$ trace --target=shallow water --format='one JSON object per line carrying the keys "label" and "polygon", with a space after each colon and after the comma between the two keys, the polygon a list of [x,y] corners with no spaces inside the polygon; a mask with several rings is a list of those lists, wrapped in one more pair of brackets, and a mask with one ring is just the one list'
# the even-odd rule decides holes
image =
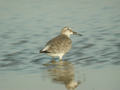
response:
{"label": "shallow water", "polygon": [[[0,90],[44,90],[65,90],[67,89],[65,85],[64,81],[68,80],[79,81],[80,83],[76,89],[77,90],[120,90],[120,77],[119,79],[120,73],[120,11],[119,13],[120,7],[120,0],[70,0],[28,0],[30,1],[24,0],[18,0],[20,1],[12,0],[1,0],[0,3]],[[45,43],[52,38],[59,34],[60,30],[65,26],[70,26],[74,30],[84,35],[80,37],[76,36],[71,36],[73,43],[72,48],[69,53],[64,56],[64,61],[70,63],[66,65],[56,65],[52,64],[48,65],[43,65],[50,63],[51,57],[43,54],[39,54],[39,50],[44,47]],[[57,75],[62,75],[67,76],[65,72],[70,73],[71,76],[67,77],[71,77],[63,80],[58,79],[57,83],[55,77],[62,77]],[[57,66],[62,67],[62,70],[58,68],[56,69]],[[57,73],[53,72],[54,70],[62,73]],[[67,71],[64,67],[68,67]],[[56,57],[56,61],[59,62],[57,58]],[[70,64],[70,67],[66,66]]]}

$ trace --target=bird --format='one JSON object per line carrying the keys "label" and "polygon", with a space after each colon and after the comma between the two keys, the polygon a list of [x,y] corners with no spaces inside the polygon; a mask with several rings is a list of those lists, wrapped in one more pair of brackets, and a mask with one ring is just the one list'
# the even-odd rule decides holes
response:
{"label": "bird", "polygon": [[48,41],[44,48],[40,50],[40,53],[45,53],[49,55],[50,56],[52,56],[52,58],[59,57],[59,60],[63,60],[63,56],[71,49],[72,45],[72,40],[70,38],[71,35],[77,35],[82,36],[82,34],[80,34],[76,32],[75,32],[70,28],[66,26],[63,28],[62,29],[59,35],[52,39]]}

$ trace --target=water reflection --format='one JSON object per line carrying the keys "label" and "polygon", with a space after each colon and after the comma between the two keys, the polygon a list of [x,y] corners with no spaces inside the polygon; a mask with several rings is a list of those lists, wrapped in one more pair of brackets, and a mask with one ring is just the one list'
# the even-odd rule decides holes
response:
{"label": "water reflection", "polygon": [[58,62],[54,60],[50,61],[49,63],[45,64],[44,64],[48,69],[48,73],[53,82],[57,83],[55,82],[59,83],[64,84],[67,90],[76,90],[74,89],[78,87],[78,85],[82,82],[80,81],[75,81],[75,75],[74,68],[73,64],[67,61],[58,61]]}

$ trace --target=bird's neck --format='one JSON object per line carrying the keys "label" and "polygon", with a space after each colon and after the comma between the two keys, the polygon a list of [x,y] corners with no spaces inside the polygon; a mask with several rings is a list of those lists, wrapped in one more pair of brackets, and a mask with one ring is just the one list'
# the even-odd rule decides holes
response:
{"label": "bird's neck", "polygon": [[70,38],[70,34],[64,33],[65,34],[61,34],[64,35]]}

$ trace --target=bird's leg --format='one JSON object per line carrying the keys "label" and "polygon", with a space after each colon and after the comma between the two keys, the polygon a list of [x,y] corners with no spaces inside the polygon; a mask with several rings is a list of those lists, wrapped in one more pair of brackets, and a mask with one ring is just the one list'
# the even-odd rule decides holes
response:
{"label": "bird's leg", "polygon": [[62,57],[64,56],[59,56],[59,61],[63,61]]}

